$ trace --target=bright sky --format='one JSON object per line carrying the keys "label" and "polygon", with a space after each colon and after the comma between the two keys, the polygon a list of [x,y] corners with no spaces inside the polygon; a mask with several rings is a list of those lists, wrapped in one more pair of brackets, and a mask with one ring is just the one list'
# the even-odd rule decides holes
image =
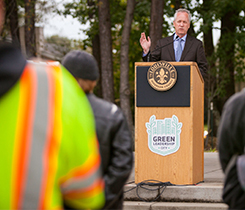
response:
{"label": "bright sky", "polygon": [[[81,24],[75,19],[70,16],[65,17],[54,13],[48,14],[46,14],[42,12],[44,16],[43,19],[44,19],[44,23],[37,24],[40,26],[43,26],[44,30],[44,36],[47,37],[54,35],[58,35],[63,37],[67,37],[71,39],[84,39],[85,37],[84,32],[83,34],[82,29],[89,27]],[[57,6],[59,9],[63,9],[63,4],[68,2],[72,2],[72,0],[52,0],[56,2]]]}
{"label": "bright sky", "polygon": [[75,18],[74,20],[71,16],[65,17],[57,15],[53,17],[52,16],[49,22],[44,25],[44,36],[47,37],[54,35],[58,35],[63,37],[67,37],[71,39],[84,39],[85,37],[84,33],[81,30],[87,27],[85,25],[81,25]]}

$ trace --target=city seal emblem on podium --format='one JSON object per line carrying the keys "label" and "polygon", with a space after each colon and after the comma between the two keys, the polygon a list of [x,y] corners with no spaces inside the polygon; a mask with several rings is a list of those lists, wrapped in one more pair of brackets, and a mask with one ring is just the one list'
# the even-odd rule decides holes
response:
{"label": "city seal emblem on podium", "polygon": [[174,66],[171,64],[165,61],[159,61],[150,66],[147,73],[147,78],[148,82],[152,88],[158,91],[166,91],[172,88],[176,82],[177,80],[177,72]]}
{"label": "city seal emblem on podium", "polygon": [[177,152],[180,147],[180,136],[182,125],[183,124],[179,121],[177,116],[173,115],[172,118],[166,118],[161,120],[157,120],[155,115],[152,115],[149,120],[145,125],[147,129],[148,137],[148,146],[150,150],[154,153],[164,156],[172,154],[176,152]]}

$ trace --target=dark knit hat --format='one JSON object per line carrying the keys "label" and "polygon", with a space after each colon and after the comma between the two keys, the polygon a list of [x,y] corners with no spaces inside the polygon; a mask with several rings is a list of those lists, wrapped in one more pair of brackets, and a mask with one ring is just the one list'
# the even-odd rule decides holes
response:
{"label": "dark knit hat", "polygon": [[72,51],[71,51],[65,55],[62,61],[62,64],[74,77],[84,79],[91,80],[93,81],[98,79],[99,77],[99,71],[97,63],[94,57],[90,54],[84,51],[78,50],[74,50]]}

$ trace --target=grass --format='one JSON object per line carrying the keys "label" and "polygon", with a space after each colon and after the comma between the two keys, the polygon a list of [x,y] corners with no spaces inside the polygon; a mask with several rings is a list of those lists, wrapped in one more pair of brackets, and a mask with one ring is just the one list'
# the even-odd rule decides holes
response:
{"label": "grass", "polygon": [[210,148],[207,150],[203,150],[206,152],[217,152],[217,149],[215,148]]}

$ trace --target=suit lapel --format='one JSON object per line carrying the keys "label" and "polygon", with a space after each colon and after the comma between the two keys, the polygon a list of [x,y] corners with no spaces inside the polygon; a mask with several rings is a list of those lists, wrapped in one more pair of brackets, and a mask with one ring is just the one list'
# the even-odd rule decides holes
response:
{"label": "suit lapel", "polygon": [[[174,45],[173,43],[171,44],[168,46],[167,46],[169,53],[169,54],[171,58],[171,60],[175,61]],[[173,42],[173,37],[174,35],[171,36],[166,38],[168,38],[168,43],[171,42]]]}
{"label": "suit lapel", "polygon": [[188,35],[187,36],[185,46],[183,51],[181,57],[180,61],[183,61],[186,55],[191,47],[193,43],[192,37]]}

